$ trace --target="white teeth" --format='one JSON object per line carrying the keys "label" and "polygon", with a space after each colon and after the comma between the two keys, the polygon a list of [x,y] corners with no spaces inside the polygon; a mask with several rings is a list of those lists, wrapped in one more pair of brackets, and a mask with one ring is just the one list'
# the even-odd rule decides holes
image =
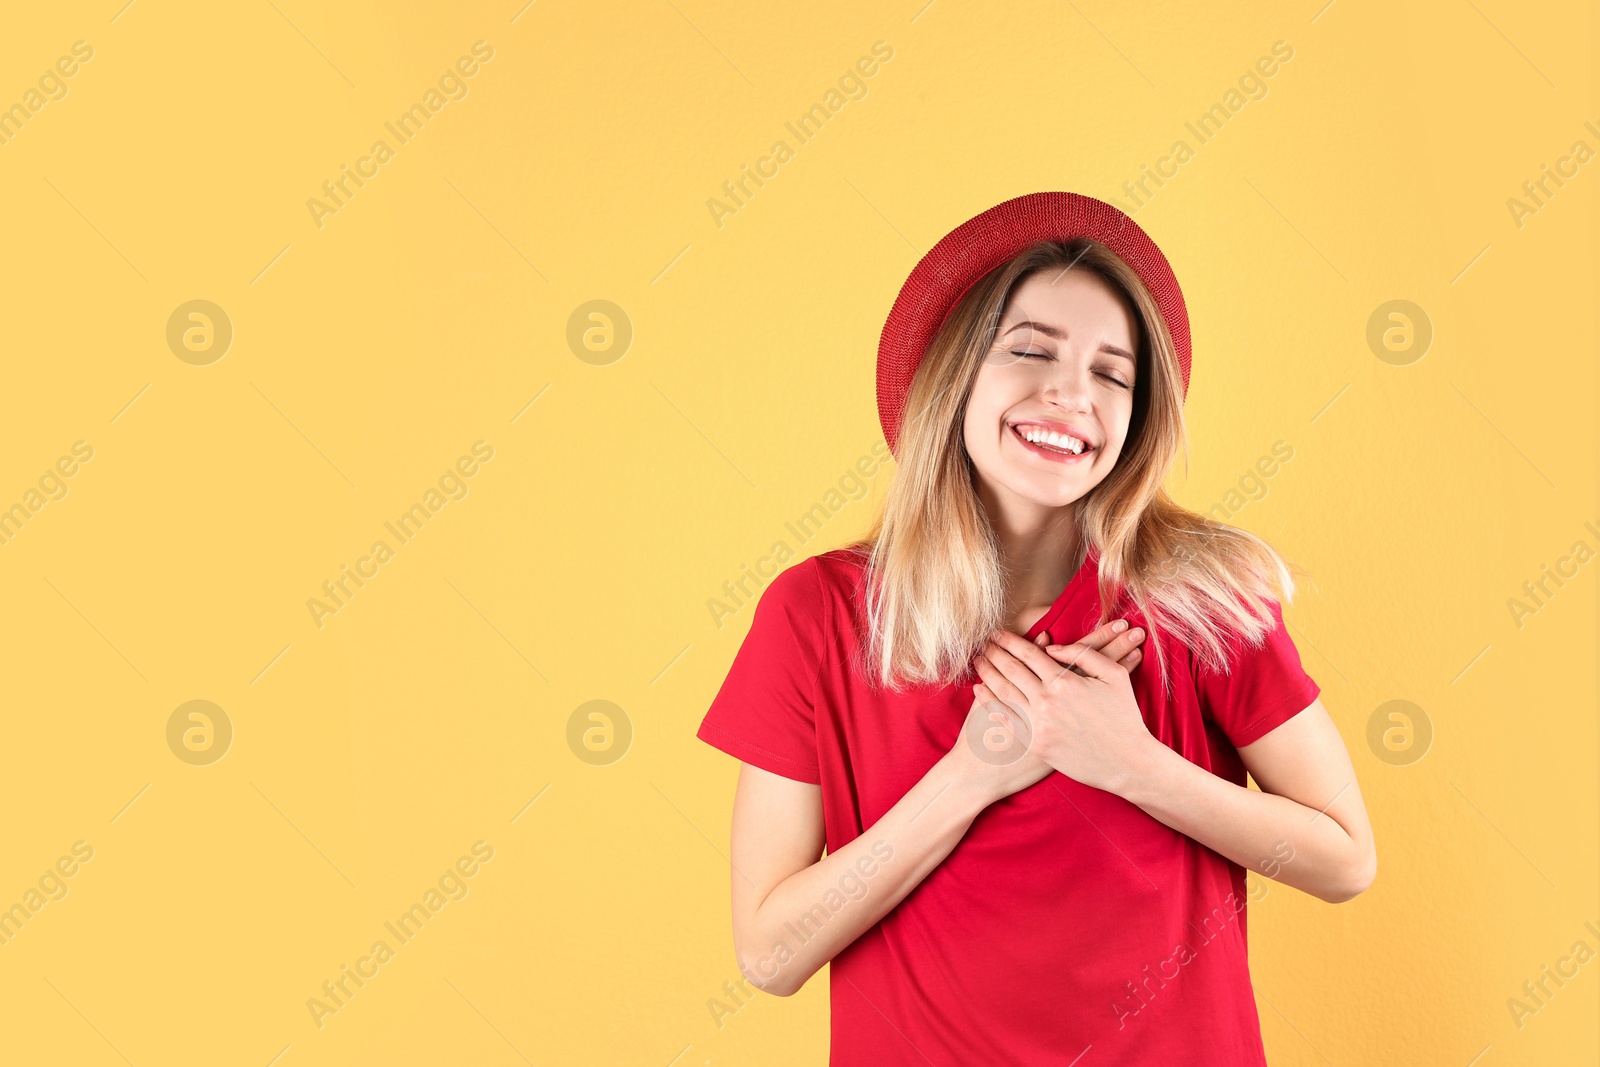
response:
{"label": "white teeth", "polygon": [[1030,442],[1047,445],[1051,447],[1077,454],[1081,454],[1087,447],[1085,443],[1075,438],[1053,432],[1030,427],[1022,431],[1023,436]]}

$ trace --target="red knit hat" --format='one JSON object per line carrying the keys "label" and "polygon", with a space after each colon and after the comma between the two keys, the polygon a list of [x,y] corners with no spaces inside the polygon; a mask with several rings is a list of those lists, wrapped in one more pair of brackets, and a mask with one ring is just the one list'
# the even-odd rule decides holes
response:
{"label": "red knit hat", "polygon": [[1071,192],[1038,192],[1008,200],[966,221],[941,239],[916,265],[897,296],[880,337],[877,371],[877,399],[881,426],[892,453],[897,447],[907,393],[924,352],[961,297],[987,273],[1041,238],[1065,241],[1081,236],[1094,238],[1112,250],[1134,270],[1152,294],[1170,332],[1177,354],[1186,398],[1190,375],[1191,349],[1188,318],[1181,290],[1165,257],[1148,235],[1127,214],[1098,199]]}

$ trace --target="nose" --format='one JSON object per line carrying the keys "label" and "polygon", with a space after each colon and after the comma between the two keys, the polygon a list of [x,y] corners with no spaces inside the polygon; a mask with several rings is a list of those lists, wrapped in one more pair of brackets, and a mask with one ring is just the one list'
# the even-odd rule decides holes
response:
{"label": "nose", "polygon": [[1092,390],[1092,374],[1086,361],[1063,358],[1053,365],[1043,388],[1043,395],[1045,399],[1068,411],[1087,412],[1091,404]]}

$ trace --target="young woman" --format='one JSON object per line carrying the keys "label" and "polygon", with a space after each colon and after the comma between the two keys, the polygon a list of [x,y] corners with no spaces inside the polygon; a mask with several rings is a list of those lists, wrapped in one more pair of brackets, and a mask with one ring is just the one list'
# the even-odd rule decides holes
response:
{"label": "young woman", "polygon": [[1368,888],[1377,868],[1372,836],[1350,758],[1282,622],[1295,583],[1285,562],[1260,538],[1177,506],[1161,485],[1181,445],[1190,360],[1187,311],[1165,256],[1131,219],[1104,202],[1070,193],[1037,193],[1000,204],[949,233],[916,267],[893,307],[879,346],[878,411],[899,469],[868,539],[791,565],[762,590],[749,632],[697,736],[742,761],[732,820],[732,906],[736,957],[750,984],[787,996],[831,960],[831,1065],[1265,1065],[1247,960],[1245,868],[1334,903]]}

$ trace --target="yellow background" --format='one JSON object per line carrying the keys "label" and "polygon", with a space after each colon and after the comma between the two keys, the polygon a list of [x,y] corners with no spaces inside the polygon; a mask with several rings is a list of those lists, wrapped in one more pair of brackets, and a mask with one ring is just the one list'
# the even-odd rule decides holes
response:
{"label": "yellow background", "polygon": [[[1598,922],[1595,625],[1600,563],[1591,562],[1519,628],[1506,603],[1600,522],[1595,490],[1597,161],[1517,226],[1506,203],[1596,125],[1594,10],[1572,3],[1165,5],[656,3],[349,4],[102,1],[9,9],[0,43],[0,105],[17,101],[80,39],[95,55],[0,150],[5,377],[0,418],[0,507],[17,503],[81,439],[94,455],[0,550],[7,664],[0,907],[20,900],[78,840],[95,852],[0,950],[1,1060],[85,1064],[824,1063],[829,1015],[825,972],[790,1000],[759,996],[718,1025],[707,1005],[733,979],[726,835],[737,763],[693,737],[750,620],[748,608],[716,627],[706,603],[781,538],[811,556],[863,530],[891,472],[802,547],[784,532],[881,439],[872,392],[877,334],[903,278],[938,237],[983,208],[1028,191],[1066,188],[1132,206],[1123,191],[1281,39],[1295,54],[1135,216],[1168,254],[1184,287],[1194,329],[1190,465],[1173,489],[1188,506],[1209,510],[1281,439],[1295,454],[1235,516],[1311,574],[1288,614],[1300,650],[1351,750],[1377,835],[1381,869],[1371,891],[1338,907],[1277,885],[1251,911],[1253,974],[1271,1063],[1523,1065],[1595,1062],[1600,962],[1591,962],[1519,1030],[1506,1004]],[[479,840],[495,851],[451,902],[319,1029],[306,1005]],[[480,440],[495,451],[427,526],[319,628],[306,606]],[[306,206],[481,39],[494,58],[320,228]],[[1435,331],[1426,356],[1403,367],[1379,360],[1365,340],[1369,315],[1394,298],[1420,305]],[[1383,762],[1365,740],[1373,712],[1396,698],[1414,702],[1433,724],[1432,748],[1409,766]],[[192,366],[167,347],[167,319],[194,298],[220,305],[235,333],[222,359]],[[223,759],[195,767],[167,747],[168,718],[191,699],[222,707],[235,733]],[[591,699],[620,706],[634,734],[621,761],[591,766],[567,744],[568,718]],[[622,358],[595,366],[568,346],[568,318],[589,300],[613,301],[634,331]],[[806,145],[785,130],[881,39],[894,54]],[[720,228],[706,204],[782,138],[795,154]]]}

